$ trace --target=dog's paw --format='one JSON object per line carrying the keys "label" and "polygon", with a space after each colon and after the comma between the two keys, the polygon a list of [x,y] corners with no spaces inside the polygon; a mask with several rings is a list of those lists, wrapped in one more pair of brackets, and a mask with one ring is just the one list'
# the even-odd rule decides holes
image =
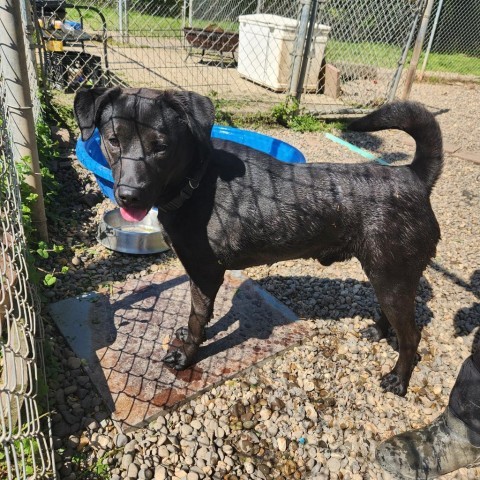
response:
{"label": "dog's paw", "polygon": [[378,342],[382,339],[386,337],[385,336],[381,330],[377,325],[373,324],[361,330],[360,331],[361,336],[366,339],[373,342]]}
{"label": "dog's paw", "polygon": [[189,361],[187,356],[183,350],[179,348],[175,348],[168,352],[166,356],[163,358],[163,362],[170,367],[176,370],[183,370],[190,366],[191,361]]}
{"label": "dog's paw", "polygon": [[381,380],[380,384],[382,388],[383,388],[385,392],[390,392],[402,397],[406,395],[407,391],[407,386],[400,376],[394,372],[390,372],[384,376]]}
{"label": "dog's paw", "polygon": [[183,341],[181,342],[186,342],[188,335],[188,327],[184,326],[179,328],[178,328],[175,333],[175,335],[177,339]]}
{"label": "dog's paw", "polygon": [[[183,326],[183,327],[178,328],[175,333],[176,338],[184,343],[192,343],[188,341],[188,339],[189,331],[187,326]],[[193,343],[198,344],[203,343],[206,339],[205,331],[203,330],[200,338],[197,342],[195,339]]]}

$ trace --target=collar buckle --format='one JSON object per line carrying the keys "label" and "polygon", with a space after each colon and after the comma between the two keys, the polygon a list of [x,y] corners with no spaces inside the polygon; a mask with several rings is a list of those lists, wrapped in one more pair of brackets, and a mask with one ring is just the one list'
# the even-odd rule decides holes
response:
{"label": "collar buckle", "polygon": [[189,187],[193,190],[197,189],[200,183],[200,179],[187,178]]}

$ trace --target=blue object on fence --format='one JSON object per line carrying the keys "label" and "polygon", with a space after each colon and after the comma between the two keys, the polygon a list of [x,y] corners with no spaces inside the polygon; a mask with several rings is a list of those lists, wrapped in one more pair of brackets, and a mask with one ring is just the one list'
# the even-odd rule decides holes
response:
{"label": "blue object on fence", "polygon": [[75,30],[82,30],[82,26],[81,23],[69,20],[64,20],[64,24],[69,26],[73,28]]}
{"label": "blue object on fence", "polygon": [[[226,140],[245,145],[272,156],[281,161],[289,163],[306,163],[305,157],[299,150],[287,143],[269,136],[252,131],[223,126],[215,125],[212,130],[212,138],[216,138]],[[98,130],[95,131],[91,138],[84,142],[80,137],[77,141],[76,148],[77,157],[82,165],[93,173],[102,192],[106,196],[115,203],[113,188],[113,179],[110,168],[101,150],[100,143],[100,136]]]}

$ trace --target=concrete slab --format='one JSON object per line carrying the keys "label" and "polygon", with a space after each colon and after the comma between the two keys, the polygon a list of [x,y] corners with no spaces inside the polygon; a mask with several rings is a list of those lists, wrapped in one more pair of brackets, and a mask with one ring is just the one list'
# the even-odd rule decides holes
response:
{"label": "concrete slab", "polygon": [[454,155],[464,160],[470,161],[477,164],[480,164],[480,152],[476,151],[471,152],[465,151],[460,151],[458,152]]}
{"label": "concrete slab", "polygon": [[301,341],[310,332],[307,323],[298,319],[289,309],[240,272],[228,272],[217,297],[214,317],[207,331],[208,339],[199,351],[199,362],[193,367],[181,372],[174,371],[163,364],[162,359],[174,341],[174,333],[178,327],[187,324],[190,307],[190,295],[188,277],[181,271],[172,269],[114,285],[109,295],[92,294],[57,302],[50,307],[53,318],[72,349],[84,362],[85,367],[111,411],[118,428],[125,430],[143,425],[169,408],[202,392],[214,385]]}
{"label": "concrete slab", "polygon": [[[458,151],[460,147],[456,145],[445,142],[443,142],[443,149],[445,153],[454,153]],[[412,137],[408,136],[402,136],[403,143],[409,146],[414,146],[416,145],[415,141]]]}

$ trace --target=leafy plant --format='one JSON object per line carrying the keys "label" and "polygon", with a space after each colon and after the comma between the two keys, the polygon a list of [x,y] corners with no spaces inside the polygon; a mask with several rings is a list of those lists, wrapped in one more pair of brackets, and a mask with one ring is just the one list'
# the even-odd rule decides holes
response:
{"label": "leafy plant", "polygon": [[78,479],[102,480],[106,480],[110,478],[110,468],[106,461],[110,457],[115,455],[120,449],[114,449],[95,459],[95,463],[90,463],[87,455],[81,452],[76,452],[72,457],[72,463],[76,465],[76,473]]}
{"label": "leafy plant", "polygon": [[344,125],[339,122],[334,123],[328,123],[318,118],[313,114],[300,107],[297,99],[293,97],[288,97],[286,102],[275,106],[272,110],[272,115],[279,124],[298,132],[307,132],[330,131],[334,129],[342,129]]}
{"label": "leafy plant", "polygon": [[[43,280],[43,284],[47,287],[52,287],[57,282],[57,278],[55,275],[55,270],[51,273],[47,273],[44,278]],[[68,268],[69,267],[65,266],[61,268],[61,273],[64,274],[68,272]]]}
{"label": "leafy plant", "polygon": [[292,130],[300,132],[314,132],[321,131],[325,130],[325,123],[320,120],[309,113],[302,115],[298,115],[292,118],[289,126]]}
{"label": "leafy plant", "polygon": [[232,114],[226,111],[224,108],[227,103],[226,101],[222,99],[218,96],[218,92],[212,90],[208,95],[212,101],[214,105],[215,111],[215,122],[219,124],[233,126],[234,122]]}
{"label": "leafy plant", "polygon": [[293,120],[299,113],[299,104],[297,99],[293,97],[287,97],[287,100],[283,103],[276,105],[272,110],[272,114],[276,122],[286,127],[290,128],[291,124]]}
{"label": "leafy plant", "polygon": [[45,275],[43,282],[45,286],[50,287],[54,285],[58,279],[52,274],[49,273]]}
{"label": "leafy plant", "polygon": [[[56,159],[58,155],[57,147],[56,143],[52,141],[50,134],[50,129],[46,122],[40,117],[36,127],[36,135],[40,166],[40,172],[42,179],[43,194],[47,217],[54,219],[53,213],[55,209],[49,209],[58,193],[60,187],[58,182],[48,167],[52,159]],[[25,157],[16,165],[20,183],[20,191],[22,203],[22,216],[26,238],[30,245],[34,244],[36,233],[32,223],[31,215],[33,206],[38,199],[38,194],[34,192],[32,187],[27,183],[26,178],[33,173],[31,169],[31,158]]]}
{"label": "leafy plant", "polygon": [[38,245],[38,249],[36,251],[38,255],[45,259],[49,258],[49,252],[51,252],[58,253],[63,251],[64,247],[60,245],[53,245],[53,248],[50,249],[46,243],[42,241],[40,241]]}
{"label": "leafy plant", "polygon": [[47,208],[52,205],[59,192],[60,188],[59,182],[56,179],[49,167],[52,161],[57,159],[59,155],[58,150],[58,143],[52,140],[50,128],[44,119],[40,118],[37,123],[36,128],[37,145],[40,164],[40,171],[42,178],[42,183],[47,216],[56,210],[54,209]]}
{"label": "leafy plant", "polygon": [[[63,251],[63,246],[55,245],[51,248],[43,241],[37,242],[37,237],[35,229],[32,223],[32,211],[35,203],[38,199],[38,195],[27,181],[27,177],[33,174],[29,157],[24,157],[16,166],[20,185],[21,207],[24,231],[29,248],[29,253],[27,260],[31,280],[35,283],[40,283],[42,279],[40,274],[41,270],[36,261],[36,255],[42,259],[48,259],[52,253],[58,253]],[[50,128],[45,119],[41,115],[36,125],[36,135],[45,208],[47,217],[50,221],[55,221],[56,208],[51,208],[59,191],[59,184],[49,167],[52,161],[58,159],[58,144],[52,140]],[[49,287],[53,286],[57,280],[54,272],[44,272],[43,285]],[[52,108],[46,108],[44,98],[44,110],[51,113]],[[69,269],[65,266],[61,273],[65,273]]]}
{"label": "leafy plant", "polygon": [[[11,454],[5,452],[5,450],[0,450],[0,478],[8,478],[8,474],[13,472],[7,470],[7,460],[6,455],[15,455],[17,458],[17,462],[21,478],[25,475],[31,476],[35,474],[35,463],[38,466],[40,451],[37,439],[27,438],[20,438],[20,439],[13,441],[11,445]],[[24,425],[21,430],[24,431],[28,427]]]}
{"label": "leafy plant", "polygon": [[272,127],[280,125],[298,132],[306,132],[329,131],[336,129],[343,129],[343,124],[339,122],[334,123],[321,120],[313,114],[300,107],[298,102],[295,97],[288,97],[285,102],[277,105],[268,111],[260,111],[253,113],[249,113],[239,112],[242,106],[241,102],[228,100],[220,98],[217,91],[211,91],[209,95],[215,107],[215,123],[237,127],[242,127],[259,128],[267,126]]}

